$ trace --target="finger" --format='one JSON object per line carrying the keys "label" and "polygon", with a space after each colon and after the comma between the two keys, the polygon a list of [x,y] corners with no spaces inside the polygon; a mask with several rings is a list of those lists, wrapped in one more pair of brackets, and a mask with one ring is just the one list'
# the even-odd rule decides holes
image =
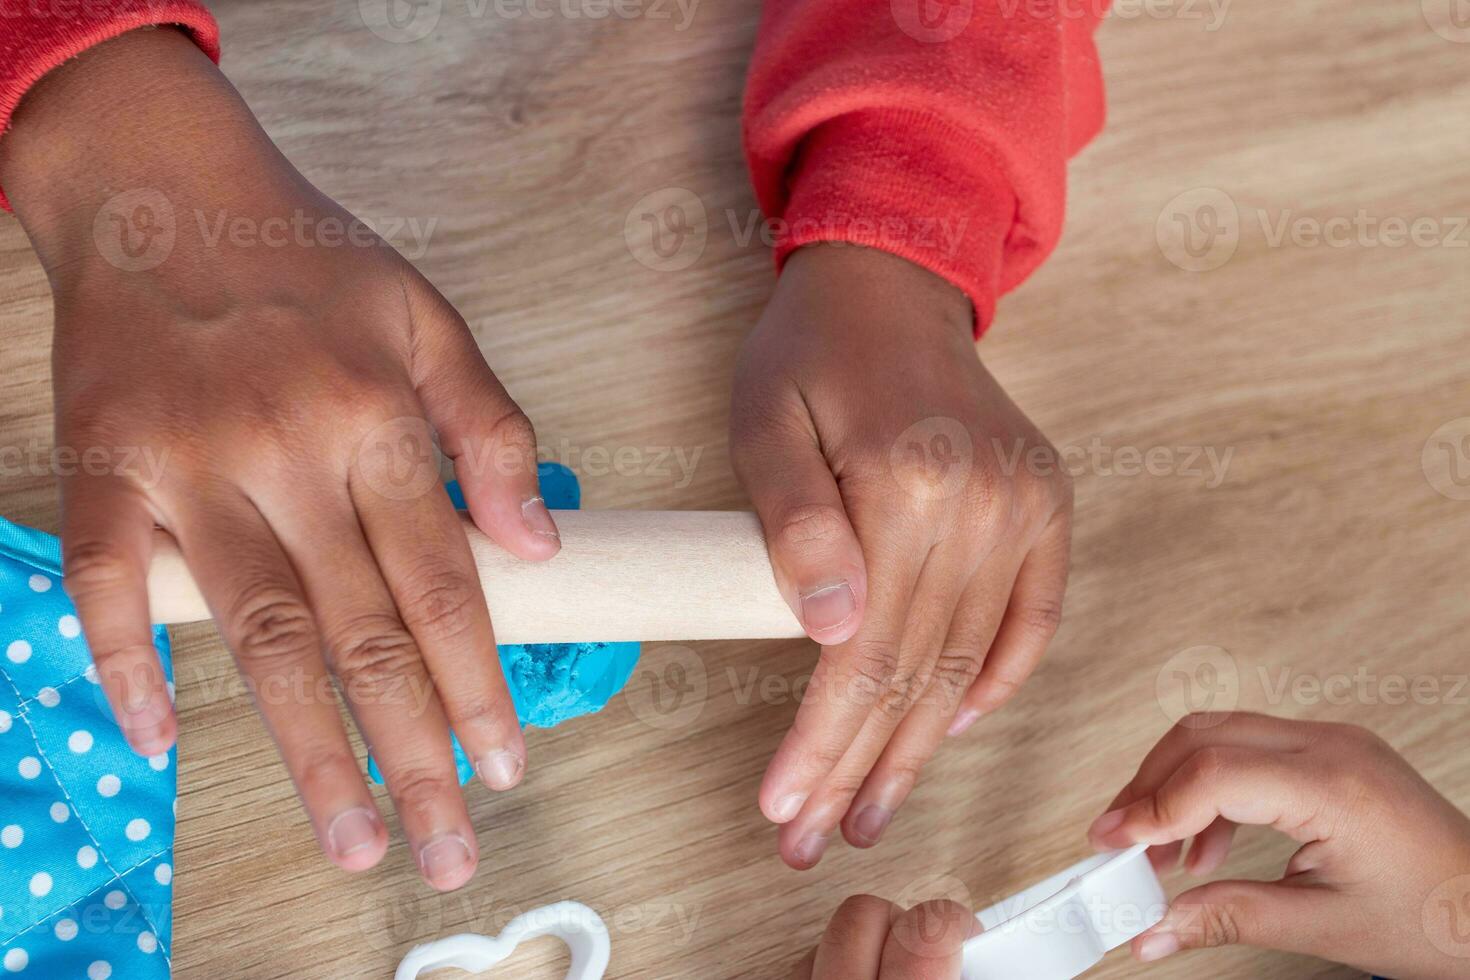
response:
{"label": "finger", "polygon": [[833,915],[813,956],[812,980],[877,980],[889,929],[902,910],[886,900],[870,895],[856,895],[846,899]]}
{"label": "finger", "polygon": [[966,908],[952,901],[936,900],[922,903],[901,914],[893,926],[883,950],[881,980],[959,980],[962,962],[962,946],[978,929],[977,919]]}
{"label": "finger", "polygon": [[[864,552],[848,518],[844,501],[809,421],[767,426],[754,444],[738,440],[732,462],[760,518],[778,587],[809,636],[826,647],[842,643],[856,634],[865,616],[868,589]],[[788,417],[807,419],[804,406],[792,406]]]}
{"label": "finger", "polygon": [[165,752],[175,741],[177,728],[164,672],[153,641],[146,584],[155,518],[142,492],[120,476],[100,477],[77,475],[63,483],[63,585],[74,604],[96,668],[98,678],[124,736],[135,752],[150,756]]}
{"label": "finger", "polygon": [[814,980],[813,975],[816,953],[816,949],[807,952],[795,965],[790,976],[792,980]]}
{"label": "finger", "polygon": [[1001,620],[1020,559],[1010,561],[993,551],[962,595],[934,666],[929,685],[888,741],[845,814],[842,821],[843,836],[855,847],[870,847],[875,844],[916,785],[920,771],[943,742],[959,706],[980,669]]}
{"label": "finger", "polygon": [[982,716],[998,709],[1015,694],[1039,664],[1060,623],[1070,561],[1071,517],[1069,508],[1057,513],[1044,529],[1016,573],[1005,613],[979,675],[970,689],[949,730],[950,735],[960,735]]}
{"label": "finger", "polygon": [[1162,921],[1132,941],[1132,953],[1143,962],[1155,961],[1183,950],[1238,944],[1297,952],[1315,952],[1305,947],[1305,938],[1322,932],[1323,923],[1331,922],[1335,914],[1329,894],[1280,882],[1219,881],[1191,889],[1176,898]]}
{"label": "finger", "polygon": [[295,572],[267,523],[253,505],[241,496],[222,493],[196,500],[170,517],[184,558],[192,570],[288,770],[325,853],[340,866],[360,871],[377,863],[386,851],[387,834],[346,737],[321,652],[320,634]]}
{"label": "finger", "polygon": [[434,888],[445,892],[463,885],[473,874],[478,859],[477,843],[458,781],[446,715],[413,636],[403,622],[345,491],[308,492],[288,507],[286,501],[273,501],[267,506],[300,572],[307,596],[318,615],[330,665],[340,681],[345,701],[379,765],[422,876]]}
{"label": "finger", "polygon": [[[873,582],[860,633],[843,644],[824,648],[790,730],[778,748],[766,772],[759,795],[761,810],[776,824],[793,821],[821,782],[839,765],[879,703],[898,679],[900,652],[908,610],[925,556],[895,542],[887,542],[871,551],[883,559],[886,574]],[[840,810],[830,817],[833,827],[842,814]]]}
{"label": "finger", "polygon": [[457,312],[428,283],[415,280],[408,290],[415,331],[414,382],[429,422],[437,432],[443,452],[453,462],[455,473],[474,523],[496,543],[518,557],[531,560],[547,560],[561,550],[560,534],[539,490],[536,438],[532,425],[487,364],[471,332]]}
{"label": "finger", "polygon": [[1248,748],[1210,746],[1193,754],[1153,793],[1101,816],[1089,830],[1090,838],[1100,847],[1122,848],[1138,843],[1158,845],[1181,840],[1203,831],[1221,816],[1237,823],[1270,826],[1299,840],[1315,839],[1319,830],[1316,825],[1327,804],[1320,778],[1300,756]]}
{"label": "finger", "polygon": [[[797,715],[810,709],[812,714],[840,718],[845,714],[867,713],[844,752],[814,784],[798,817],[782,827],[778,835],[782,857],[794,868],[809,868],[817,862],[859,788],[922,692],[928,688],[939,647],[952,618],[959,594],[951,583],[965,580],[948,566],[951,560],[932,551],[923,566],[903,625],[896,660],[885,683],[878,687],[875,675],[856,675],[841,685],[819,685],[814,676]],[[825,732],[834,722],[816,721],[811,727]],[[850,645],[860,645],[871,622]],[[824,651],[825,660],[837,650]]]}
{"label": "finger", "polygon": [[1119,792],[1107,809],[1113,811],[1154,792],[1188,758],[1201,749],[1213,746],[1250,748],[1287,753],[1301,751],[1312,743],[1311,728],[1297,722],[1249,712],[1196,713],[1182,719],[1161,738],[1145,757],[1132,780]]}
{"label": "finger", "polygon": [[1218,818],[1195,837],[1185,863],[1186,870],[1193,875],[1202,876],[1214,873],[1223,865],[1229,854],[1238,824],[1223,818]]}
{"label": "finger", "polygon": [[368,483],[355,482],[350,490],[366,538],[401,618],[416,642],[453,729],[481,779],[493,790],[508,790],[519,782],[526,765],[525,745],[514,704],[501,670],[490,620],[474,561],[459,521],[447,496],[437,491],[402,500],[391,500],[373,491]]}

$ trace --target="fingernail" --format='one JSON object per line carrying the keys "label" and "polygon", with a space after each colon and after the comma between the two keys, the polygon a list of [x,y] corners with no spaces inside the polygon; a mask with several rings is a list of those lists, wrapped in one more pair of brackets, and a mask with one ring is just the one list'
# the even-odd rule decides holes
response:
{"label": "fingernail", "polygon": [[807,798],[807,794],[799,793],[792,793],[779,798],[772,807],[774,817],[777,822],[783,823],[795,818],[800,811]]}
{"label": "fingernail", "polygon": [[524,763],[520,756],[505,750],[498,750],[483,758],[476,766],[476,770],[483,782],[492,789],[501,791],[510,789],[518,783],[524,768]]}
{"label": "fingernail", "polygon": [[965,732],[984,714],[976,708],[965,708],[960,711],[952,721],[947,731],[948,737],[955,737]]}
{"label": "fingernail", "polygon": [[793,855],[798,863],[808,866],[816,864],[820,859],[827,845],[827,837],[816,833],[810,833],[801,839],[793,849]]}
{"label": "fingernail", "polygon": [[1144,962],[1159,960],[1179,951],[1180,947],[1179,939],[1173,933],[1155,933],[1143,937],[1140,942],[1138,952],[1138,958]]}
{"label": "fingernail", "polygon": [[378,825],[378,817],[371,809],[364,807],[357,807],[340,813],[330,822],[327,832],[328,842],[336,857],[344,858],[352,854],[371,847],[376,841]]}
{"label": "fingernail", "polygon": [[838,583],[817,588],[800,596],[803,626],[811,633],[828,632],[841,626],[849,620],[856,611],[855,596],[846,580]]}
{"label": "fingernail", "polygon": [[876,805],[872,805],[863,809],[855,819],[854,828],[859,836],[869,843],[876,843],[892,819],[893,813],[886,808]]}
{"label": "fingernail", "polygon": [[418,860],[424,877],[432,883],[456,878],[472,860],[468,845],[460,835],[455,833],[448,833],[435,838],[421,848],[418,855]]}
{"label": "fingernail", "polygon": [[559,532],[542,497],[536,496],[525,501],[522,505],[523,520],[527,527],[533,534],[559,540]]}
{"label": "fingernail", "polygon": [[1125,815],[1125,809],[1117,809],[1106,813],[1099,817],[1092,825],[1089,831],[1089,835],[1095,837],[1104,837],[1118,828],[1123,822]]}

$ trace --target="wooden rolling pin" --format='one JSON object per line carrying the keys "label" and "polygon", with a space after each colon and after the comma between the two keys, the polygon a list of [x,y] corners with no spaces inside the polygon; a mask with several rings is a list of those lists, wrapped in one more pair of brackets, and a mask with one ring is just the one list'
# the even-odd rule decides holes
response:
{"label": "wooden rolling pin", "polygon": [[[776,587],[758,518],[750,512],[714,512],[594,511],[556,511],[562,542],[560,554],[546,562],[527,562],[505,553],[465,518],[465,528],[490,608],[498,644],[776,638],[801,636],[805,633]],[[206,620],[212,617],[171,535],[157,533],[148,585],[154,623],[179,624]]]}

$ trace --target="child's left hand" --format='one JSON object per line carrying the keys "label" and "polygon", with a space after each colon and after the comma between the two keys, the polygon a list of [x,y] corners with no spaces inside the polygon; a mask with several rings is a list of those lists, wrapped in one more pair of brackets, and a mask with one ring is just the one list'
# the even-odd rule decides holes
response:
{"label": "child's left hand", "polygon": [[[763,316],[745,343],[735,379],[731,442],[733,463],[764,524],[777,583],[810,636],[825,647],[793,726],[768,768],[760,794],[762,811],[780,825],[781,856],[793,868],[813,867],[837,824],[853,846],[872,847],[915,784],[919,771],[943,740],[1004,703],[1033,670],[1058,626],[1070,549],[1071,486],[1047,442],[975,357],[969,302],[957,288],[916,265],[882,252],[852,246],[817,245],[793,253]],[[1039,452],[1054,465],[1028,467]]]}

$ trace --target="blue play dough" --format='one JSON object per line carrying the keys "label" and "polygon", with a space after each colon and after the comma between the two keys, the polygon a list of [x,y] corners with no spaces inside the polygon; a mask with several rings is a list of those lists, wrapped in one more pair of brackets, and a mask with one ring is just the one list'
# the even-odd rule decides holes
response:
{"label": "blue play dough", "polygon": [[[599,711],[625,686],[639,659],[640,643],[594,643],[501,645],[497,649],[521,726],[551,728],[570,719]],[[541,490],[548,507],[554,510],[574,510],[580,507],[580,488],[575,473],[560,464],[542,463],[538,468]],[[457,740],[453,738],[456,766],[462,786],[475,776],[473,766],[463,752]],[[456,482],[446,487],[457,509],[465,509],[465,501]],[[369,777],[381,784],[382,776],[371,756],[368,765]]]}

